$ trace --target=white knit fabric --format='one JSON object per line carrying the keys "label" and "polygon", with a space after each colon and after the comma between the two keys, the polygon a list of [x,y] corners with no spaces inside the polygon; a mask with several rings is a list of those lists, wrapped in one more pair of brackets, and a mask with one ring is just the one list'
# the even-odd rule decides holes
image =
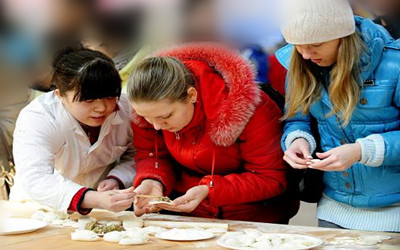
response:
{"label": "white knit fabric", "polygon": [[321,43],[348,36],[355,33],[355,23],[352,8],[347,0],[283,0],[283,22],[281,26],[281,30],[286,41],[290,44],[299,45]]}

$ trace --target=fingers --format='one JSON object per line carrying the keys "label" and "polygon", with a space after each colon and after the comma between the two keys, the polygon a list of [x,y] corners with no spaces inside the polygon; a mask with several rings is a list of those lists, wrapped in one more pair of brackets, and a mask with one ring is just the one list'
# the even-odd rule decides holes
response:
{"label": "fingers", "polygon": [[336,157],[332,156],[331,156],[327,158],[318,162],[313,163],[309,165],[310,168],[322,170],[326,169],[329,166],[335,163],[336,159],[337,161]]}
{"label": "fingers", "polygon": [[[296,169],[304,169],[308,168],[307,161],[300,158],[296,156],[294,156],[294,154],[289,153],[285,153],[285,154],[283,158],[289,165]],[[292,160],[294,159],[291,157],[293,157],[297,160]]]}
{"label": "fingers", "polygon": [[134,187],[129,187],[129,188],[121,190],[122,193],[134,193]]}
{"label": "fingers", "polygon": [[133,200],[120,200],[112,204],[111,208],[110,210],[114,212],[119,212],[124,211],[129,208],[132,204]]}
{"label": "fingers", "polygon": [[285,156],[289,159],[296,164],[302,165],[306,165],[307,161],[308,161],[306,157],[308,156],[304,156],[304,158],[299,157],[296,153],[297,152],[287,151],[286,151],[284,155]]}
{"label": "fingers", "polygon": [[106,185],[104,183],[100,183],[97,189],[97,191],[101,192],[105,191]]}
{"label": "fingers", "polygon": [[303,147],[305,148],[300,148],[300,151],[305,159],[303,160],[308,161],[308,159],[312,159],[312,157],[309,151],[309,148],[307,147]]}
{"label": "fingers", "polygon": [[324,159],[329,157],[329,155],[330,157],[332,153],[330,149],[329,151],[322,153],[316,153],[317,157],[321,159]]}

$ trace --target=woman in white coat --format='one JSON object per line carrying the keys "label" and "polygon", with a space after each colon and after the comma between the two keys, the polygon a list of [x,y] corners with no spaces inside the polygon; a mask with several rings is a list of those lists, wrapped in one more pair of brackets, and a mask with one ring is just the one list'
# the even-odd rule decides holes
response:
{"label": "woman in white coat", "polygon": [[14,135],[14,143],[13,148],[16,166],[15,184],[11,191],[11,200],[18,200],[30,198],[59,211],[87,214],[94,208],[101,208],[117,212],[125,210],[131,206],[134,198],[134,194],[131,188],[135,172],[134,151],[132,143],[133,136],[130,124],[130,106],[125,96],[121,96],[121,80],[111,59],[99,52],[81,48],[66,48],[56,56],[53,63],[54,73],[52,82],[55,86],[55,90],[39,97],[23,109],[18,118]]}

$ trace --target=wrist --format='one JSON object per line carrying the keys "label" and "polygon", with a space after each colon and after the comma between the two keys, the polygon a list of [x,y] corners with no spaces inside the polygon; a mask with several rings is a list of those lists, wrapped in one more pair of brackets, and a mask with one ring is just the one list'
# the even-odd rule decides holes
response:
{"label": "wrist", "polygon": [[150,179],[147,179],[143,180],[141,184],[146,185],[150,185],[157,189],[163,193],[164,191],[164,187],[162,183],[156,180]]}
{"label": "wrist", "polygon": [[87,192],[86,193],[82,202],[81,207],[82,208],[87,209],[96,208],[100,208],[99,204],[98,199],[99,192],[91,190]]}
{"label": "wrist", "polygon": [[358,162],[361,161],[362,157],[362,153],[361,144],[357,142],[355,144],[354,142],[354,146],[353,144],[356,153],[355,154],[357,157],[356,161]]}
{"label": "wrist", "polygon": [[209,187],[206,185],[200,185],[199,187],[202,189],[204,194],[205,198],[208,197],[209,191]]}

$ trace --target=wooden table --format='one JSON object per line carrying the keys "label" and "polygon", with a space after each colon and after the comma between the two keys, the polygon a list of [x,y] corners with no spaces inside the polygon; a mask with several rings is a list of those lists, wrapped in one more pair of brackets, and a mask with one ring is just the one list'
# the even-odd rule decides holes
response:
{"label": "wooden table", "polygon": [[[219,236],[209,240],[193,242],[176,242],[166,241],[151,237],[149,243],[145,245],[135,246],[122,246],[116,243],[111,243],[102,241],[90,242],[71,241],[70,237],[70,233],[75,230],[72,228],[49,225],[48,226],[31,233],[16,235],[0,236],[0,250],[9,250],[26,249],[33,250],[38,249],[42,250],[65,249],[80,249],[84,250],[95,249],[168,249],[224,249],[217,246],[216,242]],[[364,232],[349,230],[338,230],[319,228],[295,226],[279,225],[263,223],[257,223],[238,221],[230,221],[165,215],[150,215],[145,219],[158,220],[183,221],[206,222],[216,222],[229,223],[231,232],[247,228],[252,228],[257,229],[263,232],[278,233],[290,233],[303,234],[318,237],[328,242],[336,237],[348,236],[352,237],[372,235],[387,235],[393,238],[382,243],[390,249],[400,249],[400,234],[396,234],[369,232]],[[0,201],[0,210],[3,214],[2,216],[29,218],[38,208],[31,204],[15,203]],[[98,219],[113,219],[113,213],[100,210],[95,210],[90,215]],[[315,249],[328,249],[326,245]],[[375,249],[379,249],[378,245]]]}

